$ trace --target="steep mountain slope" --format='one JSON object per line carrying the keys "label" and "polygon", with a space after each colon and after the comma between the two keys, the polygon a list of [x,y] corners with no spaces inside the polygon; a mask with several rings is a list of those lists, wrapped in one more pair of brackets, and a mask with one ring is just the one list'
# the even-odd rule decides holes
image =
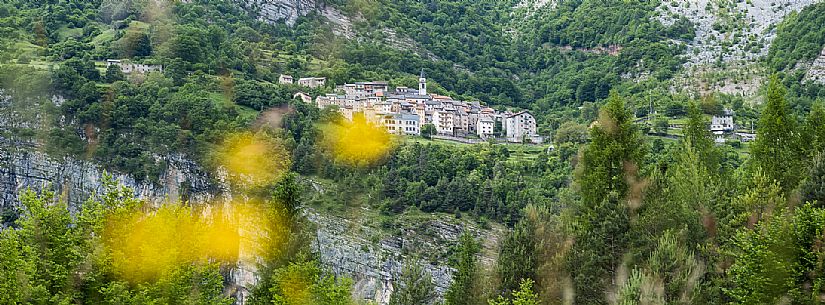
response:
{"label": "steep mountain slope", "polygon": [[695,26],[697,36],[687,44],[688,65],[709,64],[719,60],[723,61],[754,60],[766,55],[769,47],[776,36],[776,26],[789,14],[800,11],[802,8],[821,1],[815,0],[791,1],[786,0],[778,1],[757,0],[744,2],[740,1],[698,0],[694,1],[665,1],[657,8],[661,13],[661,19],[666,24],[676,23],[681,18],[685,18]]}

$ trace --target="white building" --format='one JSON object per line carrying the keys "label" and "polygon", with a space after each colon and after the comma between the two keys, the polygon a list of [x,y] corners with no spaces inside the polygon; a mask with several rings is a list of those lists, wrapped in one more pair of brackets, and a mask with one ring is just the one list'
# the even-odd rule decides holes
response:
{"label": "white building", "polygon": [[311,88],[316,88],[325,86],[326,78],[310,77],[308,78],[300,78],[298,81],[298,85],[299,85]]}
{"label": "white building", "polygon": [[294,82],[294,80],[292,76],[291,75],[287,75],[281,74],[279,77],[279,84],[293,84]]}
{"label": "white building", "polygon": [[726,115],[721,117],[713,116],[712,118],[710,130],[715,134],[720,134],[734,131],[735,127],[734,123],[733,116]]}
{"label": "white building", "polygon": [[343,90],[346,95],[381,95],[388,91],[389,86],[387,82],[375,81],[371,82],[358,82],[351,84],[345,84],[336,88],[338,90]]}
{"label": "white building", "polygon": [[455,119],[454,110],[437,110],[433,112],[432,118],[432,122],[435,126],[438,134],[454,136],[455,124]]}
{"label": "white building", "polygon": [[377,112],[382,113],[389,113],[393,112],[392,109],[392,105],[391,103],[383,102],[379,102],[373,105],[373,109]]}
{"label": "white building", "polygon": [[143,74],[151,72],[163,72],[163,66],[161,65],[134,64],[130,63],[126,63],[120,60],[107,59],[106,62],[107,69],[110,66],[115,65],[121,68],[121,70],[124,74],[139,73]]}
{"label": "white building", "polygon": [[382,125],[385,126],[390,133],[405,135],[420,135],[420,119],[417,114],[405,113],[393,113],[391,114],[386,114],[382,116]]}
{"label": "white building", "polygon": [[311,104],[312,102],[312,97],[309,95],[302,92],[299,92],[295,94],[294,93],[293,98],[300,98],[304,103]]}
{"label": "white building", "polygon": [[537,135],[537,127],[535,118],[527,111],[522,111],[517,113],[508,115],[506,116],[504,125],[506,132],[507,141],[518,143],[522,142],[526,139],[529,139],[533,142]]}
{"label": "white building", "polygon": [[334,105],[340,106],[344,106],[343,104],[339,104],[339,101],[345,99],[342,97],[338,96],[334,94],[329,94],[325,95],[316,97],[316,105],[319,109],[323,109]]}
{"label": "white building", "polygon": [[478,118],[476,131],[478,136],[483,139],[484,139],[494,136],[495,120],[492,116],[488,115],[480,115]]}

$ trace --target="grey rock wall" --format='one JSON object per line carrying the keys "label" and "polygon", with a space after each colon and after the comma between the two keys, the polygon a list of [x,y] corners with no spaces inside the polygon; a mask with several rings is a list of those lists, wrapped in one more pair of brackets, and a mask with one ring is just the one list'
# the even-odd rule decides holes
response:
{"label": "grey rock wall", "polygon": [[[0,137],[0,202],[0,206],[8,206],[16,203],[20,192],[26,189],[30,189],[40,192],[45,190],[53,192],[73,206],[77,206],[93,195],[102,193],[105,169],[94,163],[69,157],[57,158],[50,157],[39,151],[33,144]],[[174,202],[184,199],[194,202],[207,202],[213,199],[215,188],[211,186],[208,176],[193,162],[178,154],[164,158],[169,165],[158,183],[137,180],[127,175],[114,172],[109,173],[115,181],[134,190],[137,197],[158,205],[167,202]]]}
{"label": "grey rock wall", "polygon": [[806,74],[806,80],[821,84],[825,84],[825,49],[824,47],[820,54],[811,64],[811,66]]}
{"label": "grey rock wall", "polygon": [[437,296],[441,299],[449,287],[454,269],[448,266],[450,250],[465,230],[469,232],[482,242],[482,251],[479,263],[489,269],[495,261],[499,237],[503,233],[499,230],[483,230],[470,222],[458,220],[448,216],[441,218],[435,217],[420,221],[400,221],[400,233],[389,234],[369,222],[369,216],[364,219],[350,219],[309,209],[306,214],[309,219],[317,225],[317,236],[313,251],[319,253],[322,263],[330,267],[337,276],[345,276],[353,279],[353,298],[358,302],[367,302],[384,305],[388,303],[404,264],[413,263],[419,264],[432,278]]}
{"label": "grey rock wall", "polygon": [[294,25],[298,18],[316,10],[317,6],[316,0],[247,0],[238,2],[249,10],[258,15],[259,19],[272,23],[279,22],[283,22],[290,26]]}

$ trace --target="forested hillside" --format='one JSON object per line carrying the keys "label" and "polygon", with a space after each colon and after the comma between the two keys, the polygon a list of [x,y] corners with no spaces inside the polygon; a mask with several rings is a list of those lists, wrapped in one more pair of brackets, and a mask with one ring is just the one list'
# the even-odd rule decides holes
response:
{"label": "forested hillside", "polygon": [[791,90],[791,94],[799,97],[799,107],[810,107],[814,100],[822,97],[825,89],[825,83],[810,80],[806,78],[808,71],[816,67],[811,67],[812,63],[821,53],[825,47],[825,33],[819,25],[823,22],[823,12],[825,12],[825,4],[820,3],[808,7],[797,14],[791,16],[778,26],[776,41],[771,45],[767,60],[768,64],[771,69],[778,72],[784,72],[785,83]]}
{"label": "forested hillside", "polygon": [[[825,86],[806,75],[825,45],[825,3],[811,5],[776,25],[776,38],[767,56],[751,64],[767,80],[755,94],[706,92],[680,86],[679,77],[685,77],[686,44],[697,35],[695,26],[684,16],[664,25],[659,1],[609,0],[538,1],[459,0],[320,0],[289,25],[259,18],[262,13],[233,0],[158,1],[154,0],[7,0],[0,4],[0,175],[21,200],[0,204],[0,303],[21,304],[437,304],[820,304],[825,294]],[[414,88],[423,69],[431,92],[503,110],[531,110],[548,144],[497,143],[495,139],[474,144],[416,136],[392,136],[383,129],[294,97],[298,92],[314,97],[335,92],[335,85],[374,80]],[[45,153],[54,163],[84,160],[150,185],[170,185],[170,157],[190,159],[206,174],[212,195],[206,203],[189,199],[185,181],[174,181],[178,201],[156,206],[108,178],[63,186],[100,185],[88,199],[66,198],[66,189],[17,189],[13,166],[15,155]],[[369,224],[362,227],[332,224],[336,235],[354,234],[360,245],[325,245],[339,252],[360,248],[352,260],[384,262],[375,249],[398,249],[375,277],[354,285],[354,269],[332,272],[337,261],[323,261],[315,213],[324,213]],[[280,75],[327,78],[326,85],[313,88],[279,82]],[[452,242],[447,245],[418,244],[412,231],[423,222],[427,233]],[[367,299],[353,298],[354,290],[383,286],[389,294]],[[108,59],[153,68],[149,73],[126,73]],[[736,127],[712,134],[711,123],[729,117]],[[443,292],[435,287],[435,277],[450,280]]]}

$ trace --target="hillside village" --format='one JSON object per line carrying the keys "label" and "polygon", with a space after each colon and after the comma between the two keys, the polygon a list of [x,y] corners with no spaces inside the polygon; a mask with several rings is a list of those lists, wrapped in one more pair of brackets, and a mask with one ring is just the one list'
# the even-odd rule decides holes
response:
{"label": "hillside village", "polygon": [[[543,144],[546,138],[537,134],[537,123],[535,118],[529,111],[501,112],[476,102],[459,101],[447,96],[427,93],[427,79],[422,71],[419,80],[419,88],[397,87],[392,90],[386,81],[360,82],[336,86],[335,93],[318,96],[314,103],[319,108],[336,107],[345,118],[352,121],[354,117],[361,115],[371,124],[382,126],[393,134],[420,136],[429,132],[425,130],[424,125],[432,125],[434,131],[427,135],[471,143],[483,142],[492,139],[514,143]],[[734,111],[725,108],[724,114],[712,117],[708,128],[717,144],[723,144],[731,140],[743,142],[755,141],[754,131],[743,132],[734,121]],[[120,67],[124,74],[158,72],[163,72],[163,65],[136,64],[126,61],[109,59],[105,61],[107,67],[113,65]],[[320,88],[326,86],[326,77],[306,77],[295,80],[292,76],[281,74],[277,83],[284,85],[297,85],[309,88]],[[299,98],[306,103],[313,103],[311,96],[298,91],[294,97]],[[672,128],[679,129],[683,126],[675,124]]]}
{"label": "hillside village", "polygon": [[[539,144],[544,142],[544,138],[537,133],[537,123],[535,117],[528,111],[499,111],[476,102],[459,101],[447,96],[428,93],[426,78],[422,70],[419,80],[419,88],[398,87],[391,90],[387,82],[380,81],[346,84],[336,87],[336,93],[319,96],[314,100],[318,108],[336,107],[341,114],[350,121],[362,114],[369,123],[386,127],[390,133],[402,135],[413,135],[418,136],[424,134],[470,142],[477,142],[494,139],[515,143],[528,143]],[[307,78],[298,80],[299,85],[310,87],[323,86],[324,78]],[[292,77],[283,74],[280,78],[281,83],[292,83]],[[427,131],[427,125],[432,125],[433,132]]]}

